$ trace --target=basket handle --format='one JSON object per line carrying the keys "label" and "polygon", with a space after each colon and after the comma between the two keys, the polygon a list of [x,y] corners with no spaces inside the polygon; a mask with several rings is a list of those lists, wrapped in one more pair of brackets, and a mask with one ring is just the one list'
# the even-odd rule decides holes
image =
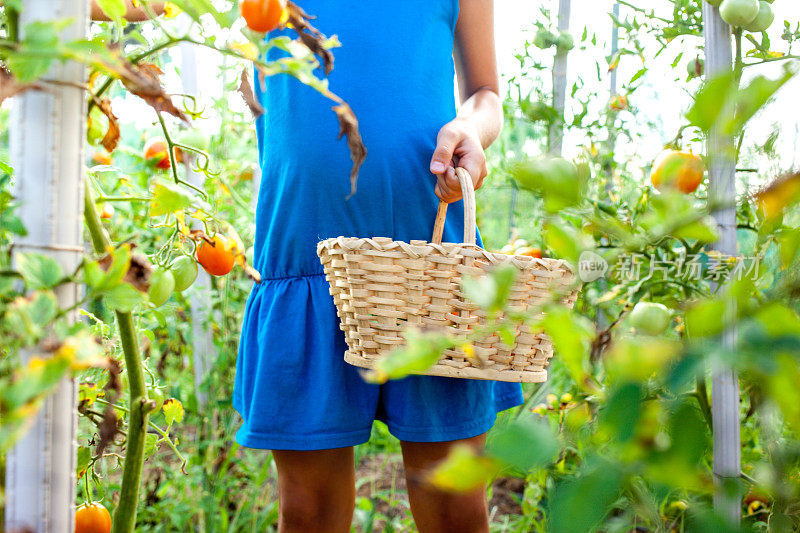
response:
{"label": "basket handle", "polygon": [[[464,203],[464,230],[463,243],[476,245],[476,211],[474,186],[469,172],[460,167],[455,167],[455,173],[461,186]],[[435,244],[441,244],[446,217],[448,204],[440,200],[434,226],[433,234],[431,242]]]}

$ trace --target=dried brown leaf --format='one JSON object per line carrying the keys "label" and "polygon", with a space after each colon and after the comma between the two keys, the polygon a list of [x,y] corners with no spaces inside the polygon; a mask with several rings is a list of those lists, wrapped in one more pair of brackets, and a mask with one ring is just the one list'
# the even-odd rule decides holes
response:
{"label": "dried brown leaf", "polygon": [[359,169],[367,156],[367,151],[360,134],[359,131],[357,118],[347,103],[343,102],[333,107],[339,121],[340,127],[339,137],[340,139],[343,135],[347,137],[348,145],[353,163],[350,176],[351,186],[350,196],[355,195]]}
{"label": "dried brown leaf", "polygon": [[119,77],[125,87],[133,94],[141,98],[157,111],[167,113],[189,124],[189,120],[183,112],[175,106],[161,84],[160,77],[163,73],[156,65],[149,63],[132,64],[126,61],[115,63],[102,63],[105,67]]}
{"label": "dried brown leaf", "polygon": [[288,16],[286,25],[296,32],[300,41],[314,54],[319,56],[323,63],[326,76],[333,70],[334,58],[333,54],[322,45],[328,38],[308,22],[311,19],[316,18],[306,13],[302,8],[288,0],[286,9]]}
{"label": "dried brown leaf", "polygon": [[92,97],[97,107],[108,119],[108,129],[101,141],[102,146],[110,153],[116,149],[120,139],[120,131],[117,117],[114,114],[111,107],[111,101],[107,98],[100,99]]}
{"label": "dried brown leaf", "polygon": [[[136,252],[132,252],[131,261],[128,269],[122,280],[128,282],[138,290],[143,292],[147,292],[149,288],[149,282],[152,271],[152,266],[146,256]],[[112,263],[112,258],[110,254],[107,254],[98,260],[99,266],[105,270],[109,269]]]}
{"label": "dried brown leaf", "polygon": [[248,71],[245,67],[242,71],[240,83],[238,87],[238,91],[254,116],[254,118],[261,116],[265,111],[255,97],[251,84],[250,84]]}

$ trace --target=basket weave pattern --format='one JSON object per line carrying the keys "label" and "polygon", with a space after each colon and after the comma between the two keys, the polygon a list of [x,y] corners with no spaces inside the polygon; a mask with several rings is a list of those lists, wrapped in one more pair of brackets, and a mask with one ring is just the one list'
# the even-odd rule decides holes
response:
{"label": "basket weave pattern", "polygon": [[[463,275],[479,276],[499,264],[512,263],[519,271],[507,305],[515,310],[526,311],[549,300],[553,291],[566,292],[573,281],[573,275],[565,263],[559,260],[491,253],[472,245],[445,243],[440,245],[423,241],[402,242],[380,237],[370,239],[338,237],[318,243],[318,251],[348,346],[344,359],[355,366],[371,368],[376,360],[393,348],[405,343],[401,333],[410,326],[447,331],[458,339],[465,338],[473,329],[485,323],[486,313],[464,296],[460,289],[460,282]],[[515,344],[508,346],[495,334],[473,343],[476,358],[486,363],[481,367],[460,349],[447,350],[439,362],[424,374],[431,375],[524,382],[541,382],[547,379],[546,365],[553,354],[552,343],[544,333],[531,331],[526,325],[516,326]],[[570,306],[577,295],[573,291],[563,301]]]}
{"label": "basket weave pattern", "polygon": [[[574,281],[573,273],[564,261],[487,252],[476,246],[475,201],[472,181],[465,169],[457,168],[455,173],[461,185],[464,201],[464,244],[441,243],[448,204],[440,202],[431,242],[421,241],[402,242],[383,237],[366,238],[338,237],[319,242],[317,248],[348,348],[344,360],[357,367],[372,368],[378,359],[406,341],[402,334],[409,326],[448,333],[458,340],[465,339],[474,330],[486,324],[486,312],[467,299],[461,291],[462,276],[480,277],[500,264],[512,264],[519,270],[508,299],[508,308],[521,312],[536,311],[555,294],[567,294],[560,299],[571,307],[577,295],[577,289],[569,292]],[[519,382],[544,382],[547,378],[546,366],[553,353],[552,342],[544,333],[533,331],[526,325],[517,325],[513,345],[505,345],[496,333],[472,342],[475,357],[468,357],[460,348],[447,350],[437,364],[422,374],[454,377]]]}

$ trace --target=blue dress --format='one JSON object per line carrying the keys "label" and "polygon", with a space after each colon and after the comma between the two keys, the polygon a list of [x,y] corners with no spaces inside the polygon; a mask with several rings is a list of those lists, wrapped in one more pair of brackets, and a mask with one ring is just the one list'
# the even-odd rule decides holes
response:
{"label": "blue dress", "polygon": [[[348,200],[351,163],[345,140],[337,140],[338,124],[328,99],[289,76],[277,75],[255,83],[256,94],[266,112],[256,122],[262,180],[257,204],[254,265],[264,279],[253,287],[245,308],[232,403],[244,420],[235,437],[241,445],[252,448],[306,450],[346,447],[368,441],[374,419],[386,421],[391,433],[403,441],[428,442],[467,438],[486,432],[494,423],[497,412],[522,403],[520,384],[415,375],[379,386],[363,382],[357,369],[342,360],[346,345],[316,250],[317,241],[336,236],[385,236],[399,240],[430,239],[438,201],[433,192],[435,183],[429,164],[440,128],[455,117],[453,37],[459,0],[422,0],[353,2],[342,0],[303,0],[302,9],[317,17],[312,23],[327,36],[338,35],[342,47],[334,49],[335,65],[328,78],[331,90],[347,101],[355,112],[368,153],[359,175],[357,193]],[[443,241],[459,242],[463,233],[462,208],[460,201],[450,207]],[[278,58],[282,52],[272,50],[268,59]]]}

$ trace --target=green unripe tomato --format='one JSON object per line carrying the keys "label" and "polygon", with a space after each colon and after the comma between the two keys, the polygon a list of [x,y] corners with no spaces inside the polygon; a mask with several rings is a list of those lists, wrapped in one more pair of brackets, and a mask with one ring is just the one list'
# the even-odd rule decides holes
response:
{"label": "green unripe tomato", "polygon": [[187,131],[180,137],[180,143],[189,146],[196,148],[202,151],[207,151],[210,143],[208,136],[200,129],[195,128]]}
{"label": "green unripe tomato", "polygon": [[574,47],[574,41],[573,37],[569,32],[565,31],[561,31],[559,35],[556,40],[556,46],[559,51],[571,51]]}
{"label": "green unripe tomato", "polygon": [[536,34],[533,41],[533,45],[541,49],[546,49],[554,45],[557,41],[557,37],[553,33],[548,30],[539,29]]}
{"label": "green unripe tomato", "polygon": [[639,301],[634,307],[629,316],[629,322],[636,330],[651,335],[658,335],[664,332],[671,322],[671,312],[667,307],[659,303]]}
{"label": "green unripe tomato", "polygon": [[762,0],[759,5],[759,10],[757,15],[753,21],[743,26],[746,31],[755,32],[761,32],[766,31],[773,22],[775,17],[775,15],[769,3]]}
{"label": "green unripe tomato", "polygon": [[689,76],[693,78],[702,76],[704,72],[704,59],[697,58],[689,61],[687,65],[687,72]]}
{"label": "green unripe tomato", "polygon": [[758,14],[760,5],[758,0],[723,0],[719,8],[721,18],[730,25],[736,27],[741,27],[753,21]]}
{"label": "green unripe tomato", "polygon": [[193,258],[186,256],[181,256],[170,264],[170,270],[174,279],[174,292],[180,292],[186,289],[192,285],[197,277],[198,273],[198,267],[196,262]]}
{"label": "green unripe tomato", "polygon": [[713,5],[711,6],[719,7],[722,2],[722,0],[706,0],[708,4]]}
{"label": "green unripe tomato", "polygon": [[170,271],[161,269],[157,269],[151,274],[148,295],[150,301],[154,306],[158,307],[162,305],[168,300],[174,289],[175,283],[174,277]]}

